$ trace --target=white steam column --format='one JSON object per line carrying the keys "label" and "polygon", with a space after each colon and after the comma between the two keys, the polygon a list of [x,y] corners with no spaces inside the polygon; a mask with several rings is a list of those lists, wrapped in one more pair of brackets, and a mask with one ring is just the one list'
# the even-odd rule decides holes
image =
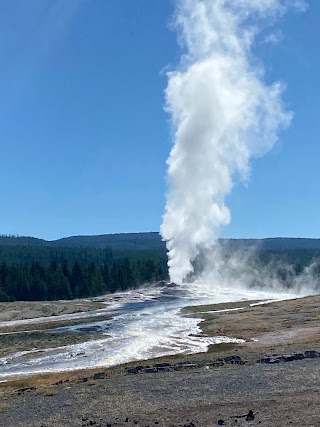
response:
{"label": "white steam column", "polygon": [[235,179],[245,180],[250,174],[250,158],[261,156],[273,147],[277,140],[279,130],[290,125],[292,114],[285,111],[281,100],[282,86],[279,82],[269,85],[264,82],[264,68],[253,59],[252,48],[260,31],[286,11],[288,3],[303,10],[307,4],[302,1],[258,0],[182,0],[176,2],[175,23],[181,44],[185,49],[178,69],[168,73],[168,85],[166,91],[166,109],[171,115],[174,134],[174,144],[168,160],[168,188],[166,208],[161,229],[162,238],[166,241],[169,254],[168,264],[171,280],[179,284],[193,269],[191,264],[201,249],[211,246],[217,237],[222,226],[229,224],[231,217],[225,202],[226,195],[230,193]]}

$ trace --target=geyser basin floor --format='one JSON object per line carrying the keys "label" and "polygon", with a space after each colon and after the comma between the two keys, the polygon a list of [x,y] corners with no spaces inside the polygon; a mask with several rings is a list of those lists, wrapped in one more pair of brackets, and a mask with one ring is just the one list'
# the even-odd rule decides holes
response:
{"label": "geyser basin floor", "polygon": [[58,316],[103,308],[104,304],[83,300],[74,300],[70,301],[30,302],[21,302],[19,301],[10,303],[0,302],[0,323],[7,321],[16,321],[43,317]]}
{"label": "geyser basin floor", "polygon": [[[305,298],[282,301],[276,301],[269,304],[256,305],[245,302],[240,302],[241,308],[240,310],[231,309],[230,311],[221,310],[220,312],[210,311],[220,309],[216,304],[212,305],[202,306],[206,311],[200,311],[201,307],[187,307],[183,311],[197,317],[201,317],[203,321],[200,326],[204,334],[209,336],[218,334],[241,337],[247,342],[241,347],[252,348],[256,348],[281,345],[291,345],[302,342],[317,342],[320,338],[320,321],[319,310],[320,296],[311,296]],[[227,306],[229,304],[221,304],[221,308]],[[230,308],[235,305],[230,303]]]}
{"label": "geyser basin floor", "polygon": [[[90,379],[84,382],[81,378],[93,376],[93,372],[64,373],[30,378],[23,381],[0,384],[2,399],[1,422],[8,427],[35,427],[80,426],[93,425],[125,427],[155,425],[159,427],[191,425],[191,421],[197,427],[217,426],[218,420],[223,419],[226,426],[235,426],[234,417],[248,413],[250,409],[257,413],[255,419],[249,423],[244,419],[238,419],[237,425],[247,425],[264,427],[303,426],[320,426],[319,400],[320,382],[320,358],[268,365],[255,362],[265,354],[300,352],[310,349],[320,350],[320,337],[317,331],[320,325],[320,319],[317,313],[320,302],[320,296],[302,299],[278,302],[259,307],[246,308],[237,312],[215,314],[220,328],[232,328],[229,316],[237,316],[235,328],[245,331],[248,319],[257,325],[256,330],[252,325],[252,330],[258,341],[232,348],[224,346],[213,346],[210,353],[173,356],[131,364],[131,366],[142,364],[151,366],[155,363],[204,362],[208,364],[220,357],[236,354],[249,362],[242,366],[230,365],[209,369],[204,367],[185,370],[128,375],[125,367],[116,367],[105,370],[104,379]],[[290,342],[267,343],[259,338],[265,334],[294,330],[299,326],[300,330],[314,328],[315,332],[313,336],[306,334],[296,343],[294,336]],[[212,319],[206,319],[201,326],[208,327],[214,323]],[[28,386],[37,387],[30,391],[13,391]],[[261,324],[267,319],[265,332],[261,330]],[[53,384],[68,379],[69,383]]]}
{"label": "geyser basin floor", "polygon": [[[181,309],[189,305],[201,304],[212,301],[216,303],[246,298],[252,300],[269,298],[273,295],[257,291],[222,289],[194,284],[180,287],[164,286],[116,294],[105,298],[105,304],[97,303],[98,310],[94,310],[94,303],[88,302],[89,311],[28,319],[0,322],[0,332],[5,333],[0,340],[4,349],[0,349],[3,356],[0,360],[0,380],[32,374],[89,368],[100,366],[106,367],[138,360],[181,353],[185,354],[205,352],[212,343],[238,342],[243,336],[231,333],[226,335],[221,329],[211,334],[202,335],[199,325],[201,315],[193,317],[180,315]],[[12,333],[22,329],[30,332],[15,334]],[[12,345],[8,350],[8,341],[12,338]],[[283,298],[290,297],[282,294]],[[54,328],[48,329],[53,324]],[[34,328],[38,330],[29,331]]]}

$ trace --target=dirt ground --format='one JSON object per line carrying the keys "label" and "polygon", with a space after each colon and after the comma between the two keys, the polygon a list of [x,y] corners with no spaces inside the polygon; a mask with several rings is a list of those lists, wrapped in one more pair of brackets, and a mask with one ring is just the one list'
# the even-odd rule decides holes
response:
{"label": "dirt ground", "polygon": [[57,316],[59,315],[76,313],[84,311],[94,310],[107,307],[103,304],[89,301],[79,300],[75,300],[71,301],[33,302],[13,302],[9,303],[3,302],[0,303],[0,322],[7,321],[11,321],[29,319],[39,317]]}
{"label": "dirt ground", "polygon": [[[218,335],[233,336],[237,338],[242,338],[249,341],[246,345],[252,347],[286,344],[301,342],[320,341],[320,296],[305,297],[306,298],[275,302],[268,304],[250,306],[249,303],[241,302],[239,305],[242,309],[238,311],[230,311],[218,313],[210,311],[210,306],[205,306],[206,310],[200,313],[196,312],[196,316],[199,316],[205,320],[201,323],[201,328],[204,334],[211,335]],[[215,304],[213,310],[220,309]],[[191,307],[188,312],[194,311]],[[223,304],[225,309],[228,304]]]}
{"label": "dirt ground", "polygon": [[[111,369],[91,371],[50,375],[22,380],[14,383],[5,383],[0,386],[0,426],[48,427],[65,426],[98,426],[104,427],[143,426],[176,427],[243,426],[279,427],[288,426],[320,426],[320,338],[319,334],[320,318],[320,296],[274,303],[265,306],[247,307],[237,312],[212,313],[208,306],[196,312],[206,319],[201,325],[204,333],[223,333],[237,337],[242,336],[248,340],[245,344],[234,346],[212,346],[208,353],[185,356],[181,355],[136,363]],[[187,364],[183,370],[154,370],[155,363]],[[215,361],[230,357],[241,357],[245,364],[223,364],[215,366]],[[317,356],[294,360],[289,356],[295,353],[301,354],[307,350],[314,350]],[[127,370],[140,364],[150,367],[134,374]],[[271,361],[279,357],[288,362],[260,363],[267,354]]]}
{"label": "dirt ground", "polygon": [[[312,359],[274,365],[251,364],[243,366],[234,366],[211,369],[202,369],[129,375],[122,369],[109,374],[105,379],[90,380],[86,382],[72,382],[47,388],[28,391],[19,391],[2,398],[2,407],[0,421],[1,426],[47,427],[66,426],[88,426],[88,425],[121,427],[128,426],[155,426],[164,427],[173,426],[206,427],[218,425],[220,419],[227,426],[241,426],[282,427],[287,425],[296,426],[320,426],[319,400],[320,380],[320,359]],[[247,415],[251,409],[254,414],[254,420],[248,421],[241,415]]]}
{"label": "dirt ground", "polygon": [[[0,303],[0,354],[0,358],[8,356],[17,352],[31,351],[31,353],[24,357],[32,358],[34,352],[81,343],[91,340],[105,338],[107,337],[95,325],[111,318],[111,316],[102,311],[100,315],[97,312],[94,317],[90,318],[91,328],[70,330],[60,328],[80,325],[83,323],[88,323],[85,313],[89,311],[105,308],[106,304],[82,300],[80,301],[33,302],[24,302]],[[75,319],[62,319],[57,316],[74,313],[84,313],[83,318]],[[8,326],[2,322],[12,321],[22,321],[22,324]],[[34,323],[27,323],[28,318],[34,320]]]}

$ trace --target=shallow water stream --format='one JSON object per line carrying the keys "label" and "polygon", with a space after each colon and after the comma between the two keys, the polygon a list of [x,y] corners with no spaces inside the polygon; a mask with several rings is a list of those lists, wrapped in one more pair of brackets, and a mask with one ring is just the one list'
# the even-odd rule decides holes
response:
{"label": "shallow water stream", "polygon": [[[189,286],[160,286],[120,293],[102,298],[107,308],[86,312],[50,317],[7,322],[0,322],[0,327],[31,325],[38,324],[67,320],[88,319],[84,323],[58,328],[56,332],[67,329],[71,331],[92,330],[92,339],[84,343],[55,348],[48,348],[44,350],[35,349],[31,351],[15,353],[0,359],[0,381],[21,375],[96,367],[101,366],[106,367],[137,360],[180,353],[188,353],[205,352],[210,344],[225,342],[238,342],[237,337],[203,337],[197,336],[201,331],[199,325],[200,319],[180,315],[180,309],[186,306],[233,301],[247,300],[284,299],[293,297],[293,295],[266,292],[251,290],[211,289],[200,284]],[[98,315],[110,315],[110,320],[95,321]],[[96,340],[95,331],[103,334],[101,339]]]}

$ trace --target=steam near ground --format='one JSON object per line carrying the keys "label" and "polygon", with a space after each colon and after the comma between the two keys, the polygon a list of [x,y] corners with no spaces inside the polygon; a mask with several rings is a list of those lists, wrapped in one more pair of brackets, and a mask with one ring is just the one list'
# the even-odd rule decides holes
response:
{"label": "steam near ground", "polygon": [[213,295],[215,291],[220,293],[222,289],[228,289],[232,293],[232,289],[235,295],[241,291],[250,292],[257,290],[268,292],[275,298],[281,294],[289,294],[300,296],[318,294],[320,290],[320,262],[319,258],[302,259],[299,250],[292,254],[294,259],[288,259],[287,252],[260,251],[258,247],[247,250],[227,250],[216,243],[216,245],[200,253],[193,263],[194,272],[185,280],[191,285],[200,288],[201,286]]}
{"label": "steam near ground", "polygon": [[[84,343],[50,348],[36,348],[21,352],[11,347],[11,354],[0,358],[0,382],[30,374],[89,368],[112,366],[136,360],[142,360],[167,355],[205,352],[210,344],[225,342],[244,342],[238,336],[203,336],[199,325],[200,319],[188,316],[182,316],[180,312],[181,308],[191,305],[237,301],[244,299],[253,300],[286,299],[297,296],[293,290],[250,289],[239,286],[234,282],[227,283],[219,280],[208,282],[199,280],[182,286],[162,285],[105,296],[106,308],[93,311],[46,318],[46,323],[76,319],[80,317],[88,320],[81,324],[52,328],[51,332],[59,338],[59,334],[70,333],[92,330],[92,338]],[[43,329],[43,319],[28,319],[11,322],[0,322],[0,327],[26,327],[38,323],[37,334],[46,333],[47,329]],[[109,320],[93,321],[98,314],[111,315]],[[0,332],[0,334],[14,337],[21,332]],[[93,336],[98,332],[101,338],[97,340]],[[29,332],[22,332],[23,337]]]}
{"label": "steam near ground", "polygon": [[[266,84],[263,66],[253,54],[253,49],[261,39],[260,34],[263,29],[265,42],[273,38],[272,24],[290,8],[302,11],[308,6],[303,0],[177,0],[174,23],[183,52],[179,66],[168,74],[168,85],[166,91],[166,109],[171,116],[173,131],[173,146],[168,161],[168,188],[166,208],[161,229],[162,238],[167,242],[170,279],[181,284],[193,271],[193,262],[201,251],[215,252],[212,248],[222,227],[230,223],[231,215],[224,198],[231,192],[235,181],[248,179],[250,174],[250,159],[264,155],[277,141],[280,130],[290,125],[293,114],[286,111],[282,101],[283,83]],[[218,259],[211,263],[208,273],[221,281],[228,280],[228,274],[237,264],[237,257],[229,262],[228,269],[223,272]]]}

